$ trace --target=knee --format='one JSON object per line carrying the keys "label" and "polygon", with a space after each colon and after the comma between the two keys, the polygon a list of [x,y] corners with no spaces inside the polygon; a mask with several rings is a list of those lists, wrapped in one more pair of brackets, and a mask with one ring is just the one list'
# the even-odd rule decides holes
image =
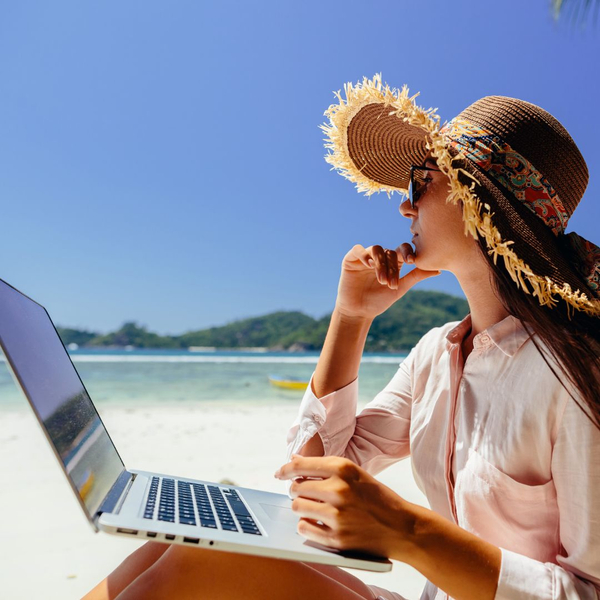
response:
{"label": "knee", "polygon": [[152,541],[148,541],[143,545],[144,551],[150,554],[157,555],[163,554],[165,552],[172,546],[165,543]]}
{"label": "knee", "polygon": [[177,545],[173,544],[167,549],[159,563],[161,567],[171,570],[175,569],[180,570],[184,570],[189,567],[197,569],[198,563],[205,563],[210,562],[213,557],[217,552],[199,548],[194,548],[189,546]]}

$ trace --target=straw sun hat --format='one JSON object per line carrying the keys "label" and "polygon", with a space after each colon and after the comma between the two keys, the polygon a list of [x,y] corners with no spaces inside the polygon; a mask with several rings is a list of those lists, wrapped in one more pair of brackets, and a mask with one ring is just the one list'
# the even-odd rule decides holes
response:
{"label": "straw sun hat", "polygon": [[447,202],[462,202],[465,230],[475,238],[481,234],[495,262],[500,257],[517,286],[536,297],[541,305],[556,306],[560,298],[571,308],[600,317],[600,248],[575,233],[563,233],[569,218],[580,201],[588,183],[588,171],[584,159],[566,129],[550,114],[534,104],[504,96],[489,96],[478,100],[449,122],[442,125],[435,109],[425,110],[415,104],[416,94],[410,97],[406,85],[400,91],[382,85],[381,75],[355,85],[345,84],[345,99],[337,92],[338,103],[330,106],[325,115],[330,121],[321,127],[326,134],[327,161],[366,195],[380,192],[408,194],[411,165],[422,165],[426,156],[431,155],[449,180],[450,192]]}

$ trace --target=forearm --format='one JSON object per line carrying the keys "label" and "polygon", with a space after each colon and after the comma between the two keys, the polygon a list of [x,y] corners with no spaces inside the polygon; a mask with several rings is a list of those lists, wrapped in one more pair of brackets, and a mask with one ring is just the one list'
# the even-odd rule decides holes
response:
{"label": "forearm", "polygon": [[413,536],[409,551],[404,543],[395,558],[411,565],[419,571],[436,586],[457,600],[494,600],[501,567],[501,549],[463,529],[427,508],[414,505],[415,519]]}
{"label": "forearm", "polygon": [[364,347],[372,320],[364,318],[350,318],[342,316],[334,309],[322,351],[312,380],[313,392],[318,399],[344,387],[353,381],[357,376]]}
{"label": "forearm", "polygon": [[[372,321],[367,319],[350,319],[342,317],[338,312],[334,310],[321,354],[312,381],[312,391],[317,398],[321,398],[348,385],[357,377],[363,350],[368,332]],[[325,454],[323,444],[319,435],[315,434],[302,448],[298,453],[304,456],[321,456]]]}

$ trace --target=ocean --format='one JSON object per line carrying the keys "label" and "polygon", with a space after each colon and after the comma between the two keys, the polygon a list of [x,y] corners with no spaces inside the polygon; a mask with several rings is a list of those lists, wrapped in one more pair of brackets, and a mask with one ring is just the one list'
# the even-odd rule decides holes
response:
{"label": "ocean", "polygon": [[[133,407],[180,405],[188,403],[214,402],[224,405],[265,405],[283,403],[300,403],[303,391],[279,389],[270,383],[269,376],[309,379],[316,365],[320,353],[252,352],[222,351],[192,352],[185,350],[145,350],[82,349],[69,352],[75,366],[94,403],[100,408],[106,406]],[[359,405],[367,404],[389,381],[406,355],[374,354],[364,353],[359,373]],[[28,409],[28,404],[12,378],[3,357],[0,357],[0,410]]]}

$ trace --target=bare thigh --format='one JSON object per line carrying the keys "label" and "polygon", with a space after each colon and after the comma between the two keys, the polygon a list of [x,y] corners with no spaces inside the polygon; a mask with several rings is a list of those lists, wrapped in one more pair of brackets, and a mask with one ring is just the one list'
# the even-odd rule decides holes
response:
{"label": "bare thigh", "polygon": [[169,548],[170,545],[156,542],[148,542],[131,554],[107,577],[100,582],[87,594],[81,600],[113,600],[133,581],[146,570],[152,566]]}
{"label": "bare thigh", "polygon": [[334,566],[314,563],[301,563],[335,580],[358,593],[363,594],[365,593],[365,587],[369,592],[368,599],[377,596],[371,592],[367,585],[358,578],[340,568]]}
{"label": "bare thigh", "polygon": [[374,600],[375,594],[362,581],[339,568],[268,558],[173,545],[150,567],[117,596],[117,600],[155,600],[175,598],[179,600],[195,600],[207,598],[245,600],[260,599],[304,600],[308,597],[356,600]]}

